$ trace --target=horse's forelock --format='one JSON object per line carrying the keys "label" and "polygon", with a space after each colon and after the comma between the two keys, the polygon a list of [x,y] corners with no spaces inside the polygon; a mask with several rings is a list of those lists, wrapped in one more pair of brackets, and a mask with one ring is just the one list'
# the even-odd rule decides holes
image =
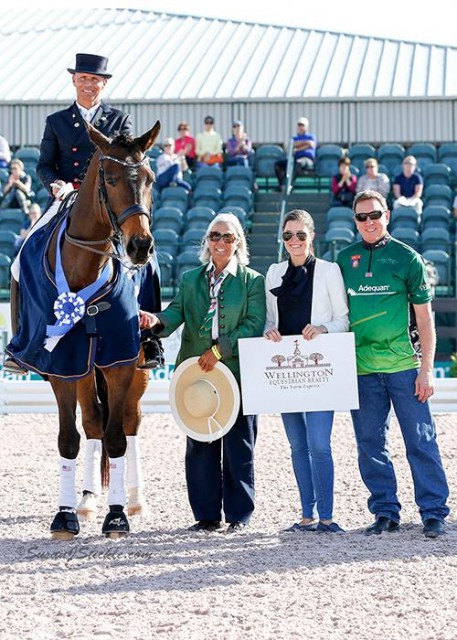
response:
{"label": "horse's forelock", "polygon": [[127,150],[133,146],[135,139],[131,134],[120,133],[113,137],[111,143],[118,146],[126,148]]}
{"label": "horse's forelock", "polygon": [[121,133],[112,138],[112,148],[118,148],[123,149],[127,155],[133,155],[138,152],[142,152],[139,147],[137,139],[129,134]]}

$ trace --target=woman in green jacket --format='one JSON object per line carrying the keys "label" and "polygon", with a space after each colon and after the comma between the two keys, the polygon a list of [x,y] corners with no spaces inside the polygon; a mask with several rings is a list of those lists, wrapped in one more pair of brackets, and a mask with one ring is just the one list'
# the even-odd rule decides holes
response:
{"label": "woman in green jacket", "polygon": [[[240,375],[237,339],[262,336],[266,313],[264,277],[248,267],[248,254],[245,237],[238,218],[232,214],[218,214],[211,222],[204,236],[200,253],[201,266],[184,273],[176,297],[164,311],[154,314],[140,312],[142,329],[156,327],[161,336],[167,336],[183,324],[180,349],[177,358],[176,365],[191,357],[199,357],[198,363],[203,371],[210,372],[219,360],[230,369],[239,383]],[[254,479],[253,456],[257,430],[257,415],[244,416],[241,407],[236,422],[229,432],[219,440],[208,443],[187,438],[186,461],[186,476],[189,499],[196,521],[190,530],[223,531],[222,512],[228,525],[227,531],[232,532],[242,529],[247,525],[254,509]]]}

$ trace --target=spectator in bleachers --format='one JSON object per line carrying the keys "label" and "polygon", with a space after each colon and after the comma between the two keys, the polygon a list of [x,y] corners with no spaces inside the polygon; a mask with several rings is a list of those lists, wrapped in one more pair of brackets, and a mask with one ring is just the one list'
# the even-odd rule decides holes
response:
{"label": "spectator in bleachers", "polygon": [[417,162],[415,156],[409,155],[404,158],[402,164],[402,173],[398,175],[394,178],[393,189],[394,200],[393,205],[394,209],[400,206],[411,206],[415,208],[419,215],[422,213],[423,203],[422,199],[423,187],[423,178],[417,171]]}
{"label": "spectator in bleachers", "polygon": [[17,238],[15,247],[17,253],[22,245],[25,239],[29,233],[31,228],[37,221],[41,217],[42,211],[40,205],[37,203],[32,203],[29,208],[27,214],[24,218],[24,222],[22,227]]}
{"label": "spectator in bleachers", "polygon": [[157,159],[156,180],[155,186],[159,192],[163,189],[169,186],[180,186],[190,193],[191,185],[183,179],[182,164],[185,159],[183,156],[178,156],[175,152],[175,146],[174,139],[170,137],[164,140],[163,153],[159,155]]}
{"label": "spectator in bleachers", "polygon": [[0,206],[2,209],[9,208],[19,208],[26,214],[30,203],[32,181],[31,176],[24,171],[24,163],[19,159],[13,158],[10,164],[10,174],[8,180],[3,189],[3,198]]}
{"label": "spectator in bleachers", "polygon": [[453,210],[454,216],[457,220],[457,195],[456,195],[453,202]]}
{"label": "spectator in bleachers", "polygon": [[[195,167],[196,161],[196,142],[194,137],[190,135],[190,128],[187,122],[179,122],[178,129],[179,137],[175,139],[175,153],[180,157],[185,159],[188,169],[192,171]],[[182,164],[182,170],[186,172],[186,167]]]}
{"label": "spectator in bleachers", "polygon": [[[315,135],[308,132],[309,122],[307,118],[302,117],[297,120],[297,134],[293,137],[294,155],[294,163],[292,181],[293,181],[299,169],[309,170],[314,168],[315,155],[317,144],[317,139]],[[278,185],[279,192],[285,184],[287,165],[287,159],[282,159],[275,162],[275,170],[279,185]]]}
{"label": "spectator in bleachers", "polygon": [[9,144],[6,138],[0,135],[0,168],[7,168],[11,160],[11,153],[10,149]]}
{"label": "spectator in bleachers", "polygon": [[356,193],[366,190],[372,190],[376,191],[386,198],[389,196],[391,186],[389,178],[385,173],[379,172],[379,166],[377,160],[374,158],[367,158],[364,163],[366,173],[360,176],[357,181],[356,189]]}
{"label": "spectator in bleachers", "polygon": [[331,184],[331,191],[330,206],[342,206],[351,207],[354,200],[356,190],[357,180],[356,176],[351,173],[350,168],[351,162],[349,157],[344,157],[339,160],[338,165],[339,170],[338,174],[332,177]]}
{"label": "spectator in bleachers", "polygon": [[225,162],[226,166],[236,166],[234,165],[249,167],[250,165],[253,154],[252,143],[245,131],[243,122],[241,120],[237,120],[233,123],[232,128],[233,132],[231,137],[227,140],[225,150]]}
{"label": "spectator in bleachers", "polygon": [[223,142],[221,136],[214,130],[214,118],[211,116],[206,116],[204,120],[204,131],[197,134],[196,141],[197,167],[207,165],[213,165],[221,167],[223,163],[223,152],[222,154]]}

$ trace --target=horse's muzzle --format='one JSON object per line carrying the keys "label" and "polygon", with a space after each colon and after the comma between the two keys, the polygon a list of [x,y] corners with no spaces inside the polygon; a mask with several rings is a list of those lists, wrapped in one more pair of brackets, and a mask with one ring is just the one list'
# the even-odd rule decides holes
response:
{"label": "horse's muzzle", "polygon": [[145,264],[153,250],[153,240],[151,236],[144,237],[134,236],[129,241],[127,247],[127,253],[132,261],[133,264]]}

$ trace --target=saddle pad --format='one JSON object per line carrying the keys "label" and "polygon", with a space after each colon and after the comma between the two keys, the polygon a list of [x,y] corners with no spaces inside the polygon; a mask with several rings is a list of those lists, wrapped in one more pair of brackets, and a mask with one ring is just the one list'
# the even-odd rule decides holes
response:
{"label": "saddle pad", "polygon": [[137,358],[140,346],[140,339],[137,296],[142,273],[137,271],[134,276],[129,276],[125,268],[115,261],[113,281],[98,291],[87,303],[86,307],[101,301],[107,302],[112,306],[92,317],[84,316],[59,342],[52,352],[45,351],[46,325],[56,323],[53,307],[57,294],[54,275],[50,270],[46,255],[52,233],[63,218],[57,215],[48,225],[36,231],[25,245],[21,257],[20,312],[20,331],[13,338],[6,349],[17,361],[43,376],[53,375],[73,381],[86,376],[95,366],[108,367],[129,364]]}

